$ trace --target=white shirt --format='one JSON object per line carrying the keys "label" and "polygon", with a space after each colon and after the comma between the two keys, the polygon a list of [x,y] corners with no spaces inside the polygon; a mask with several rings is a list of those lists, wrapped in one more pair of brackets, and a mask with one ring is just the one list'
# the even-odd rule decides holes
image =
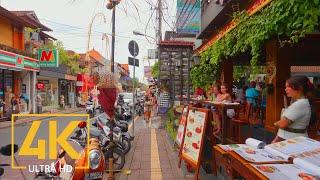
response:
{"label": "white shirt", "polygon": [[[293,122],[287,127],[291,128],[296,129],[306,129],[309,124],[311,115],[311,108],[308,99],[302,98],[304,99],[299,99],[294,102],[286,109],[284,111],[282,116],[289,120]],[[284,139],[288,139],[300,136],[303,136],[308,137],[307,132],[303,133],[294,133],[281,129],[279,129],[277,135],[282,138]]]}

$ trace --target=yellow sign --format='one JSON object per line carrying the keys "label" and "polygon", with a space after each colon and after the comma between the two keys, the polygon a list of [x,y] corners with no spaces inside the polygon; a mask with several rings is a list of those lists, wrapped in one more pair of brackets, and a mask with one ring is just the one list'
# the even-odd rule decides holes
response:
{"label": "yellow sign", "polygon": [[[62,147],[71,158],[76,160],[80,157],[80,153],[77,152],[67,141],[67,139],[71,134],[77,127],[80,121],[79,120],[71,121],[59,135],[57,133],[57,120],[49,120],[48,132],[49,138],[48,146],[45,139],[38,139],[37,143],[37,147],[31,147],[33,141],[41,125],[42,121],[33,121],[31,126],[26,136],[18,153],[19,156],[36,156],[40,160],[44,160],[46,157],[47,151],[46,147],[48,147],[49,159],[56,159],[58,154],[57,150],[58,144]],[[88,124],[90,123],[89,114],[12,114],[12,145],[14,145],[14,121],[15,117],[19,117],[23,116],[34,117],[86,117]],[[14,166],[14,156],[12,156],[12,169],[26,169],[26,166]],[[87,158],[88,162],[86,167],[78,167],[81,169],[89,169],[89,159]],[[88,134],[87,139],[87,147],[89,144],[89,133]],[[88,127],[88,131],[90,133],[89,125]]]}

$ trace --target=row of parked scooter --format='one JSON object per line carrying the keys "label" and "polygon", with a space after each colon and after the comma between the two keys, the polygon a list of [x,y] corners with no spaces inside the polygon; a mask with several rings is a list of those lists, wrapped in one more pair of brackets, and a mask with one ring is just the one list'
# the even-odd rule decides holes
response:
{"label": "row of parked scooter", "polygon": [[[57,159],[50,166],[54,168],[48,168],[49,171],[43,170],[35,173],[35,179],[65,179],[65,178],[74,180],[91,179],[102,179],[104,173],[110,171],[109,164],[109,159],[113,156],[113,170],[116,172],[120,172],[125,163],[125,155],[131,150],[131,143],[134,138],[129,134],[128,129],[129,125],[128,122],[132,117],[130,110],[126,105],[127,104],[121,102],[121,98],[118,98],[117,108],[113,122],[106,113],[102,113],[96,117],[91,119],[90,124],[88,124],[84,121],[80,122],[74,132],[68,140],[78,152],[82,152],[80,158],[73,161],[63,148],[58,152]],[[11,154],[11,145],[9,145],[0,149],[2,154],[10,156]],[[72,171],[68,172],[64,172],[64,167],[71,167]],[[0,176],[5,172],[1,166],[6,164],[0,164]],[[18,150],[18,146],[14,144],[14,153]],[[89,165],[89,169],[77,168],[78,167],[87,167]],[[90,138],[89,145],[87,141],[88,135]],[[113,141],[111,141],[111,136],[113,136]],[[90,161],[86,161],[88,157]],[[111,126],[113,127],[111,132]]]}
{"label": "row of parked scooter", "polygon": [[[122,94],[119,94],[116,105],[116,115],[117,115],[119,119],[128,121],[131,120],[133,112],[133,103],[127,102],[126,103]],[[92,97],[90,96],[86,104],[86,110],[87,114],[89,114],[91,119],[97,115],[97,113],[101,113],[104,111],[98,103],[95,104]],[[136,115],[140,116],[143,114],[144,108],[144,98],[136,98],[134,109]]]}
{"label": "row of parked scooter", "polygon": [[[124,103],[120,96],[117,102],[114,121],[112,121],[106,113],[102,113],[96,117],[91,119],[91,124],[87,125],[85,121],[79,123],[78,127],[75,131],[73,136],[70,137],[69,141],[72,142],[78,146],[83,150],[87,149],[92,149],[91,144],[97,143],[94,149],[89,151],[88,155],[83,151],[84,155],[80,157],[89,157],[89,169],[85,170],[78,170],[74,167],[84,166],[80,162],[84,162],[84,160],[80,159],[74,162],[68,162],[69,159],[64,151],[59,154],[57,160],[54,164],[55,167],[61,166],[62,161],[67,163],[65,164],[71,164],[74,169],[70,179],[76,180],[77,179],[102,179],[104,172],[108,172],[110,170],[109,165],[109,159],[113,156],[113,170],[116,172],[120,172],[125,163],[125,155],[131,150],[131,142],[135,139],[128,133],[129,122],[132,117],[132,110],[127,103]],[[42,172],[36,174],[36,178],[55,179],[60,176],[60,173],[54,172]],[[87,143],[88,133],[90,134],[90,138],[95,138],[94,142],[90,141],[89,148]],[[111,136],[113,136],[113,141],[111,141]],[[90,131],[88,128],[90,125]],[[111,126],[113,127],[111,132]]]}

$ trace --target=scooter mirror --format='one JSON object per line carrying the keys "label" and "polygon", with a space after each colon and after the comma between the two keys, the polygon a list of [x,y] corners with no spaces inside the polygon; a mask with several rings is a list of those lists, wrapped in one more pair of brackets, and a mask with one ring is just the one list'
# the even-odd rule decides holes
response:
{"label": "scooter mirror", "polygon": [[78,126],[79,128],[83,128],[86,127],[87,123],[84,121],[83,121],[79,123]]}
{"label": "scooter mirror", "polygon": [[[11,156],[12,152],[11,150],[12,146],[10,143],[9,145],[7,145],[3,147],[1,147],[0,152],[2,154],[6,156]],[[15,154],[18,150],[18,145],[14,144],[13,147],[13,151]]]}

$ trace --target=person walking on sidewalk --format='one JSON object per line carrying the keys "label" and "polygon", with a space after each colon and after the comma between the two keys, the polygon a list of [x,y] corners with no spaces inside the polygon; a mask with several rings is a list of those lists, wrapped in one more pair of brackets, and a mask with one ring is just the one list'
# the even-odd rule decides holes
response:
{"label": "person walking on sidewalk", "polygon": [[154,93],[151,93],[151,99],[150,97],[152,108],[152,112],[153,116],[157,114],[157,99]]}
{"label": "person walking on sidewalk", "polygon": [[149,97],[150,96],[146,96],[145,98],[144,109],[144,120],[147,122],[149,122],[151,116],[151,112],[152,106],[151,101]]}
{"label": "person walking on sidewalk", "polygon": [[36,101],[37,109],[36,113],[39,114],[43,113],[42,112],[42,99],[39,93],[36,97]]}
{"label": "person walking on sidewalk", "polygon": [[168,89],[164,87],[160,93],[160,97],[159,108],[158,113],[163,114],[165,114],[167,112],[170,105],[170,99],[169,94],[167,90]]}

